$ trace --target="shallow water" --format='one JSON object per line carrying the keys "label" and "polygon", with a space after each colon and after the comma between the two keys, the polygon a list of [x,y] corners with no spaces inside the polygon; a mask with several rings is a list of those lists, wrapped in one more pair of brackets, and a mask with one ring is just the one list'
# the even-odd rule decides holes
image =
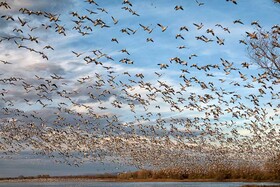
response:
{"label": "shallow water", "polygon": [[247,184],[266,185],[278,185],[274,183],[255,183],[235,182],[136,182],[138,183],[132,182],[124,182],[126,183],[120,182],[59,182],[37,183],[31,183],[26,182],[22,183],[0,183],[0,187],[239,187]]}

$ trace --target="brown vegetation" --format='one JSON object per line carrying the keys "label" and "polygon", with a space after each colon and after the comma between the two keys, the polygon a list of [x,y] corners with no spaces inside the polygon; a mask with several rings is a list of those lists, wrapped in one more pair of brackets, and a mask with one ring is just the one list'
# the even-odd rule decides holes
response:
{"label": "brown vegetation", "polygon": [[243,185],[245,186],[241,186],[244,187],[280,187],[280,185]]}
{"label": "brown vegetation", "polygon": [[233,170],[227,169],[222,169],[215,171],[205,173],[195,172],[187,172],[181,171],[179,168],[177,171],[174,169],[166,169],[164,170],[153,171],[149,170],[142,170],[134,172],[132,172],[122,173],[118,175],[118,179],[126,180],[143,179],[175,179],[179,180],[190,179],[211,179],[219,181],[226,180],[234,179],[245,180],[254,180],[258,181],[265,180],[278,180],[274,176],[264,172],[260,170],[242,171],[242,169]]}
{"label": "brown vegetation", "polygon": [[266,181],[280,181],[280,155],[279,155],[272,158],[263,166],[242,163],[234,165],[227,164],[223,163],[218,163],[210,165],[206,169],[202,170],[187,170],[184,168],[175,168],[163,169],[154,171],[150,170],[138,170],[140,171],[122,173],[118,175],[118,179],[126,180],[143,179],[175,179],[179,180],[190,179],[211,179],[220,181],[225,180],[232,180],[230,179],[239,180]]}

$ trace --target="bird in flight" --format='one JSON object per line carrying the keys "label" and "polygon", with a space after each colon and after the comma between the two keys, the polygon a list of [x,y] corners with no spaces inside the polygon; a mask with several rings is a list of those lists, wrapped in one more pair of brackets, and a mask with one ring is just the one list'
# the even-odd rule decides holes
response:
{"label": "bird in flight", "polygon": [[168,27],[169,26],[164,26],[158,23],[159,24],[157,24],[160,28],[161,26],[162,32],[165,32]]}

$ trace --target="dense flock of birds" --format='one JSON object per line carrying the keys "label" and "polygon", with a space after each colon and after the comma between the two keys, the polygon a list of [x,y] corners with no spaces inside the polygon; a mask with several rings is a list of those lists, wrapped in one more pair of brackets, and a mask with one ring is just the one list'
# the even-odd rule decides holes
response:
{"label": "dense flock of birds", "polygon": [[[205,167],[210,162],[225,160],[229,163],[242,161],[260,163],[270,156],[279,152],[279,123],[280,105],[279,78],[265,71],[257,70],[258,73],[249,74],[251,68],[257,68],[250,62],[232,62],[223,58],[208,64],[193,63],[193,59],[199,59],[199,54],[182,55],[181,51],[189,47],[182,45],[177,47],[178,55],[163,62],[153,62],[157,67],[154,72],[136,72],[141,63],[141,59],[133,59],[133,49],[120,47],[118,51],[105,52],[101,48],[84,51],[68,51],[71,57],[82,63],[81,67],[95,70],[74,80],[65,74],[47,68],[56,54],[56,48],[51,44],[43,45],[48,42],[47,36],[38,37],[35,33],[55,34],[57,38],[65,38],[74,33],[82,37],[89,37],[95,32],[112,29],[123,21],[94,0],[84,0],[85,10],[57,13],[30,9],[26,7],[14,8],[12,1],[0,1],[0,22],[9,25],[9,31],[1,32],[0,44],[17,51],[17,55],[30,54],[41,57],[39,64],[49,70],[49,74],[32,71],[26,76],[16,73],[18,62],[9,59],[6,51],[1,50],[0,94],[1,100],[0,117],[0,142],[1,158],[9,158],[24,151],[31,151],[35,154],[51,157],[56,161],[78,166],[86,161],[101,162],[108,161],[129,164],[139,167],[154,167],[158,168],[182,166],[188,167],[200,165]],[[243,32],[246,36],[238,41],[238,46],[250,49],[251,56],[257,60],[278,60],[280,25],[274,25],[269,32],[264,31],[258,21],[249,22],[256,31]],[[226,45],[226,40],[214,32],[231,34],[231,29],[218,23],[212,28],[206,28],[203,23],[194,23],[190,25],[178,25],[178,34],[174,35],[174,40],[184,41],[189,31],[204,31],[203,35],[195,36],[194,40],[206,44],[215,43],[219,46]],[[131,28],[128,24],[119,31],[125,37],[130,38],[140,33],[147,35],[146,42],[156,46],[156,40],[152,34],[158,29],[158,35],[169,32],[170,26],[160,23],[148,25],[140,22],[138,28]],[[135,6],[134,1],[122,0],[122,9],[124,16],[141,17],[141,13],[134,10]],[[124,41],[112,35],[111,41],[105,41],[106,44],[123,46]],[[270,51],[262,51],[259,41],[274,43]],[[168,81],[167,77],[170,68],[176,69],[176,82]],[[185,11],[181,4],[169,8],[175,11]],[[71,28],[62,21],[66,16],[74,24]],[[238,0],[225,0],[233,6],[238,6]],[[245,25],[241,19],[235,19],[233,25]],[[124,58],[116,59],[110,52],[122,54]],[[206,2],[194,1],[198,7],[207,6]],[[99,15],[104,16],[108,19],[100,19]],[[118,70],[120,66],[125,68]]]}

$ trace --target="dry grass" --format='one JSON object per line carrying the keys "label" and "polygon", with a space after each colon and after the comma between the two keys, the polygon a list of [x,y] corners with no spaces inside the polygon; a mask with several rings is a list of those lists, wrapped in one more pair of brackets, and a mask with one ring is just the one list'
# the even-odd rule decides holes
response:
{"label": "dry grass", "polygon": [[241,186],[244,187],[280,187],[280,185],[243,185],[245,186]]}

